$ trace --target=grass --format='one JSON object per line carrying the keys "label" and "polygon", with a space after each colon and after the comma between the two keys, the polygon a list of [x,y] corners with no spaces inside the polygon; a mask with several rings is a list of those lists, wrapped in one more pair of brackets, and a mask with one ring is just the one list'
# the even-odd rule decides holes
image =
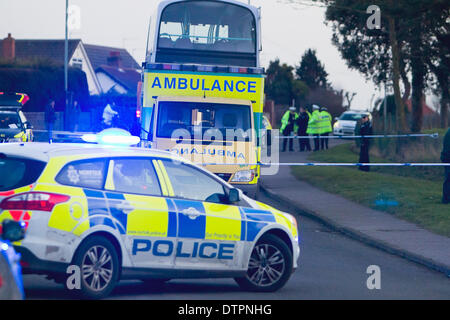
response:
{"label": "grass", "polygon": [[[372,167],[370,172],[363,172],[354,167],[293,167],[292,172],[298,178],[328,192],[340,195],[348,199],[374,209],[387,212],[399,218],[409,221],[433,232],[450,237],[450,205],[441,204],[443,176],[443,172],[439,179],[435,176],[423,177],[420,172],[404,172],[416,168],[390,168]],[[308,159],[317,162],[358,162],[358,155],[353,143],[339,145],[329,150],[312,153]],[[384,159],[371,156],[371,162],[389,162]]]}

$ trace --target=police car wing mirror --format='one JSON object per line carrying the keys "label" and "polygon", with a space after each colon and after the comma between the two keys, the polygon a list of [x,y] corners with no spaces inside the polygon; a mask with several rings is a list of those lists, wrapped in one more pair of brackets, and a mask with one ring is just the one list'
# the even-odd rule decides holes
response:
{"label": "police car wing mirror", "polygon": [[26,122],[25,125],[25,129],[33,129],[33,126],[28,122]]}
{"label": "police car wing mirror", "polygon": [[240,201],[240,194],[239,189],[233,188],[234,189],[230,189],[228,195],[228,199],[230,203],[235,203]]}
{"label": "police car wing mirror", "polygon": [[25,235],[24,223],[8,219],[7,219],[3,221],[2,226],[2,239],[7,240],[11,242],[19,241],[23,239],[24,239]]}

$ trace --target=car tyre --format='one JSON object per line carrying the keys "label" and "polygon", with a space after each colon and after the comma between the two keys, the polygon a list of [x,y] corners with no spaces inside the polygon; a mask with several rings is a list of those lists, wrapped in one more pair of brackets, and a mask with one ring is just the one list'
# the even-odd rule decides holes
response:
{"label": "car tyre", "polygon": [[261,292],[273,292],[283,287],[289,279],[292,272],[293,257],[291,251],[284,241],[274,235],[269,234],[263,236],[257,243],[253,249],[250,258],[247,272],[245,277],[235,278],[235,280],[242,289],[250,291]]}
{"label": "car tyre", "polygon": [[103,237],[94,236],[83,242],[77,250],[73,261],[75,265],[80,266],[81,277],[79,295],[91,299],[100,299],[109,295],[114,288],[119,278],[119,258],[116,249],[110,241]]}

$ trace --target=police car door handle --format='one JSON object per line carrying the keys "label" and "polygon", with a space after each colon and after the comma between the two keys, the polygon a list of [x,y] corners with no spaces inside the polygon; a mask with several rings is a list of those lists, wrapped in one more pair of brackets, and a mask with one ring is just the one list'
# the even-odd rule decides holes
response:
{"label": "police car door handle", "polygon": [[135,209],[128,201],[124,201],[115,205],[116,209],[123,211],[126,215]]}
{"label": "police car door handle", "polygon": [[201,212],[192,207],[187,208],[189,209],[184,209],[180,212],[185,215],[186,215],[191,219],[195,219],[201,215]]}

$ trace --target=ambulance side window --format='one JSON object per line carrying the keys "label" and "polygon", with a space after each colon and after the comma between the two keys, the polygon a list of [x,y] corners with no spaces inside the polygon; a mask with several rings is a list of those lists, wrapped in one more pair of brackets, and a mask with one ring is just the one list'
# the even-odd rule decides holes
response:
{"label": "ambulance side window", "polygon": [[58,183],[71,186],[98,189],[102,189],[105,175],[106,161],[105,159],[94,159],[92,160],[86,160],[76,161],[66,164],[56,177],[55,179]]}

